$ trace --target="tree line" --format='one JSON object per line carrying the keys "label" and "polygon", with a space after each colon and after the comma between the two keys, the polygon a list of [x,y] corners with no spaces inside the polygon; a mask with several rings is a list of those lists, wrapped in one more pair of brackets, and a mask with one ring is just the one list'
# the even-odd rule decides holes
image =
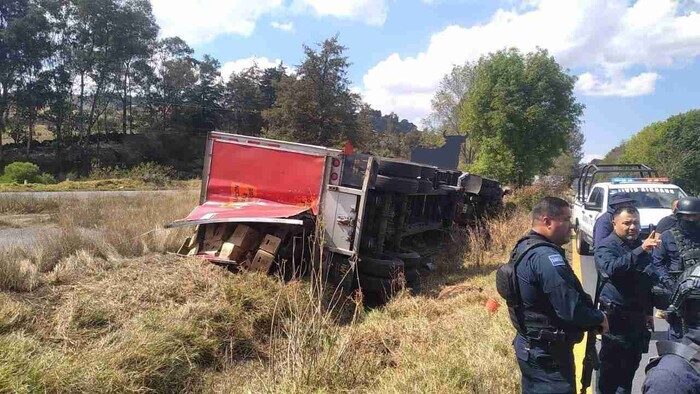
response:
{"label": "tree line", "polygon": [[520,185],[529,182],[535,175],[558,174],[568,177],[580,160],[583,139],[578,127],[582,107],[573,96],[574,77],[568,75],[545,50],[524,54],[514,50],[504,50],[482,57],[479,61],[457,66],[445,76],[432,102],[433,113],[425,120],[423,130],[394,114],[383,114],[362,101],[361,96],[351,90],[347,72],[351,64],[336,35],[314,46],[303,45],[304,57],[300,65],[263,68],[256,66],[222,77],[220,61],[209,55],[195,58],[193,49],[180,37],[160,37],[149,0],[11,0],[0,3],[0,158],[2,162],[2,138],[11,137],[15,151],[21,148],[29,158],[36,144],[37,128],[48,128],[56,158],[71,149],[80,152],[81,171],[89,167],[91,147],[107,136],[172,131],[194,134],[216,129],[327,146],[340,146],[349,139],[359,150],[385,156],[409,158],[411,149],[419,145],[438,145],[444,135],[461,134],[469,137],[460,162],[463,169]]}
{"label": "tree line", "polygon": [[629,163],[642,163],[647,164],[656,169],[660,175],[669,177],[687,192],[696,194],[700,193],[700,175],[697,171],[700,167],[700,110],[695,109],[681,114],[675,115],[663,121],[653,123],[645,127],[627,141],[612,149],[601,162],[606,164]]}

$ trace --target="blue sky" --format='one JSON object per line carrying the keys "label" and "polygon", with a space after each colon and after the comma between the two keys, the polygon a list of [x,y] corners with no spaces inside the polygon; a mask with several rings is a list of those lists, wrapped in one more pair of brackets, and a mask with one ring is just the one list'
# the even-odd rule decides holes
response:
{"label": "blue sky", "polygon": [[548,49],[562,65],[579,78],[576,88],[577,99],[586,105],[582,129],[586,137],[584,149],[589,158],[602,155],[650,123],[700,106],[700,0],[480,0],[256,0],[152,0],[156,17],[164,35],[179,35],[193,47],[198,55],[211,54],[222,62],[224,75],[250,66],[253,61],[264,67],[280,61],[294,66],[303,59],[302,44],[312,45],[338,33],[352,64],[348,73],[354,88],[362,94],[365,101],[386,113],[393,112],[418,124],[430,111],[430,100],[441,78],[453,65],[476,60],[479,56],[506,47],[515,47],[525,51],[540,47]]}

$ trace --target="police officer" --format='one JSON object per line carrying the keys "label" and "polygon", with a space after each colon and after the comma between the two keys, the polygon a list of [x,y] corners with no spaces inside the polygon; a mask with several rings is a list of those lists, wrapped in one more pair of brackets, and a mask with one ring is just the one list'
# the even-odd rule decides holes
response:
{"label": "police officer", "polygon": [[667,230],[673,227],[677,224],[677,218],[675,213],[677,212],[678,198],[672,202],[672,214],[664,217],[657,223],[656,230],[658,234],[661,234]]}
{"label": "police officer", "polygon": [[600,354],[600,372],[598,382],[598,389],[600,394],[617,393],[630,393],[634,376],[641,360],[641,355],[648,350],[650,332],[647,328],[653,321],[653,301],[651,291],[654,279],[651,253],[659,242],[654,231],[644,242],[638,239],[640,231],[639,213],[636,208],[628,205],[617,206],[613,214],[613,233],[599,243],[595,250],[595,260],[597,269],[607,278],[600,295],[601,308],[609,317],[610,331],[603,336]]}
{"label": "police officer", "polygon": [[680,278],[672,296],[670,309],[680,318],[684,335],[680,342],[664,341],[657,342],[658,358],[652,360],[646,368],[647,375],[643,387],[643,394],[691,394],[700,393],[700,264],[686,269]]}
{"label": "police officer", "polygon": [[[573,345],[582,340],[584,331],[598,327],[607,333],[607,318],[602,312],[594,308],[590,297],[586,294],[567,261],[561,245],[568,244],[571,230],[571,212],[567,201],[554,197],[546,197],[535,206],[532,212],[532,231],[517,243],[512,255],[520,255],[520,262],[515,269],[522,308],[519,313],[511,313],[511,319],[518,332],[513,342],[517,359],[522,375],[522,393],[575,393],[575,378]],[[531,241],[543,243],[538,247],[528,248]]]}
{"label": "police officer", "polygon": [[[700,262],[700,199],[696,197],[685,197],[680,199],[677,206],[676,215],[678,224],[661,235],[661,246],[654,252],[653,261],[662,283],[669,290],[674,288],[676,276],[687,268]],[[682,337],[679,317],[672,313],[667,313],[666,317],[669,324],[668,339],[677,341]]]}
{"label": "police officer", "polygon": [[603,239],[607,238],[613,231],[613,226],[612,222],[614,210],[618,207],[625,205],[633,206],[637,202],[626,193],[618,193],[610,197],[608,210],[597,218],[593,230],[593,247],[597,247]]}

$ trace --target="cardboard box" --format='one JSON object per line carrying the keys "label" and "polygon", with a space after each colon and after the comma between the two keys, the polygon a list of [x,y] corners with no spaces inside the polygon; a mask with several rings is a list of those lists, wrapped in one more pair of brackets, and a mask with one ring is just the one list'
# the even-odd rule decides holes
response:
{"label": "cardboard box", "polygon": [[236,261],[240,261],[244,259],[247,251],[239,246],[236,245],[230,242],[224,242],[219,253],[218,257],[224,259]]}
{"label": "cardboard box", "polygon": [[232,235],[227,241],[235,245],[240,247],[245,250],[252,250],[257,248],[257,245],[260,239],[260,236],[258,232],[252,228],[243,224],[239,224],[236,228]]}
{"label": "cardboard box", "polygon": [[192,248],[199,244],[200,238],[200,225],[197,225],[195,229],[194,233],[189,239],[188,248]]}
{"label": "cardboard box", "polygon": [[184,255],[188,253],[191,248],[189,245],[191,240],[191,238],[187,238],[180,248],[178,249],[177,254],[182,255]]}
{"label": "cardboard box", "polygon": [[232,232],[231,230],[230,232],[231,225],[227,223],[221,223],[216,226],[214,230],[213,235],[214,239],[219,239],[223,240],[229,237]]}
{"label": "cardboard box", "polygon": [[216,224],[209,224],[205,226],[205,230],[204,239],[206,241],[214,239],[214,232],[217,226]]}
{"label": "cardboard box", "polygon": [[269,253],[275,256],[280,246],[281,239],[273,235],[269,234],[264,237],[264,238],[260,244],[259,249]]}
{"label": "cardboard box", "polygon": [[204,245],[202,249],[204,254],[212,254],[216,255],[223,244],[222,240],[218,239],[210,240],[212,239],[209,239],[205,240]]}
{"label": "cardboard box", "polygon": [[250,270],[256,270],[262,272],[267,273],[274,261],[274,255],[262,250],[258,250],[250,265]]}

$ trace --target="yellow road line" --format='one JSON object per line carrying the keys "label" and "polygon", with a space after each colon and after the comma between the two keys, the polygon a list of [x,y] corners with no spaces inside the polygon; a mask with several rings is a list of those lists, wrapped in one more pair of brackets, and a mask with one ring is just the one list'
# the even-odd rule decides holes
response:
{"label": "yellow road line", "polygon": [[[585,352],[585,348],[588,332],[582,341],[574,346],[575,367],[576,375],[576,385],[580,384],[580,379],[582,375],[583,363]],[[571,242],[572,260],[572,269],[583,285],[583,279],[581,267],[581,257],[578,253],[576,247],[576,238],[574,237]],[[586,392],[590,394],[592,391],[590,386]],[[576,393],[580,392],[577,388]]]}

